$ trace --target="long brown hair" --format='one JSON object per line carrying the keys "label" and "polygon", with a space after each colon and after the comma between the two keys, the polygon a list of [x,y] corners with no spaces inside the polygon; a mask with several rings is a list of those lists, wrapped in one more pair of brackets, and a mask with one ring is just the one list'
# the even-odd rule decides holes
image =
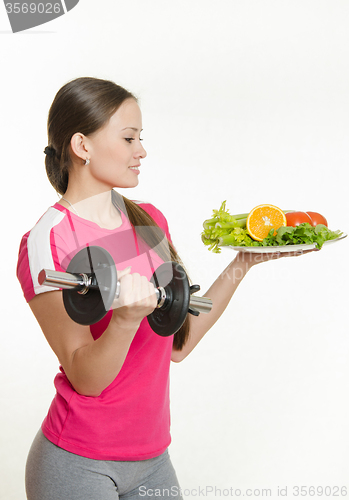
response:
{"label": "long brown hair", "polygon": [[[64,195],[68,187],[69,171],[72,165],[70,153],[70,143],[72,136],[76,133],[81,133],[87,136],[103,127],[126,99],[134,99],[137,103],[137,98],[129,91],[111,81],[88,77],[83,77],[70,81],[61,88],[56,95],[49,111],[47,127],[50,154],[46,154],[45,163],[46,170],[50,183],[59,194]],[[151,216],[138,205],[125,197],[121,196],[113,190],[112,195],[112,201],[118,209],[121,205],[125,206],[129,221],[134,226],[138,236],[144,240],[164,261],[168,255],[161,243],[164,235],[155,230],[158,226]],[[178,350],[182,349],[189,336],[189,314],[182,327],[174,336],[174,347]],[[168,241],[168,245],[171,260],[182,263],[173,245]],[[144,232],[141,227],[148,227]],[[148,230],[153,227],[154,231]]]}

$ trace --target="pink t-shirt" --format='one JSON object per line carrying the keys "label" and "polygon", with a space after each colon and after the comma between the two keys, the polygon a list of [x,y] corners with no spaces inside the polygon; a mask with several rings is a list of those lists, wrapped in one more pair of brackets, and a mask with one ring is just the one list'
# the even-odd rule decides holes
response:
{"label": "pink t-shirt", "polygon": [[[133,340],[121,370],[113,382],[97,398],[79,395],[73,388],[61,367],[54,381],[56,393],[42,427],[43,433],[51,442],[68,451],[88,458],[106,460],[142,460],[155,457],[163,453],[170,443],[169,380],[169,368],[172,349],[173,337],[161,337],[154,333],[144,318]],[[25,298],[29,302],[35,295],[56,289],[38,284],[38,274],[42,268],[65,271],[72,257],[83,247],[95,245],[105,248],[112,256],[119,271],[131,265],[131,272],[137,272],[149,279],[157,267],[163,262],[157,254],[143,243],[136,240],[135,233],[126,216],[121,211],[122,223],[119,228],[112,230],[100,228],[97,224],[81,218],[57,203],[48,209],[31,231],[24,235],[20,246],[17,273]],[[151,204],[140,204],[163,230],[164,236],[170,239],[166,218]],[[99,322],[89,327],[94,339],[101,336],[109,324],[111,311]]]}

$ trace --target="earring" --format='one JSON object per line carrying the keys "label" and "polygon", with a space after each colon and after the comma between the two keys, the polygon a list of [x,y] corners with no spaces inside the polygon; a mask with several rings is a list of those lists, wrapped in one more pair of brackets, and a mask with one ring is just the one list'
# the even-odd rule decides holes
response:
{"label": "earring", "polygon": [[84,165],[89,165],[90,163],[90,159],[86,158],[85,163],[84,161]]}

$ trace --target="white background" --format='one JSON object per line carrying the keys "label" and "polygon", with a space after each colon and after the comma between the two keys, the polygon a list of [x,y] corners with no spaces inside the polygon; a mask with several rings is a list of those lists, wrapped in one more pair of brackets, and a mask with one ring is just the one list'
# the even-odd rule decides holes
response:
{"label": "white background", "polygon": [[[326,215],[331,229],[349,230],[347,189],[349,114],[349,3],[345,0],[179,0],[83,1],[63,17],[23,33],[11,34],[4,6],[0,6],[2,225],[1,265],[2,273],[0,460],[0,498],[6,500],[24,500],[24,469],[27,452],[54,395],[53,378],[59,366],[24,300],[15,272],[20,238],[58,198],[45,176],[43,152],[46,143],[47,112],[57,90],[69,80],[82,75],[111,79],[138,95],[143,113],[144,143],[149,155],[142,163],[139,187],[122,194],[153,203],[166,214],[173,240],[193,279],[204,292],[235,255],[231,249],[212,255],[200,241],[202,223],[225,199],[231,213],[247,212],[260,203],[272,203],[285,209],[312,210]],[[294,494],[293,486],[349,486],[348,323],[348,272],[347,267],[348,239],[308,255],[266,263],[252,269],[238,289],[225,314],[186,361],[171,367],[172,436],[171,455],[186,499],[207,493],[206,486],[217,490],[207,496],[218,499],[232,489],[271,489],[275,499],[279,488],[288,487],[288,498]]]}

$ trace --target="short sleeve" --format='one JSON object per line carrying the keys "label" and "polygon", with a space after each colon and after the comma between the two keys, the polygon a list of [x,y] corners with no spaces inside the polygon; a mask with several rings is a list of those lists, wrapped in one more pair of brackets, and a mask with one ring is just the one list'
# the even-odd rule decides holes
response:
{"label": "short sleeve", "polygon": [[171,236],[169,230],[167,219],[165,217],[162,212],[153,205],[149,203],[140,203],[139,205],[150,215],[157,224],[165,233],[167,238],[170,242],[172,245],[172,241]]}
{"label": "short sleeve", "polygon": [[38,281],[38,275],[43,268],[63,271],[56,250],[56,246],[53,229],[57,223],[62,219],[61,214],[49,210],[39,221],[32,230],[26,233],[23,237],[20,243],[17,266],[17,277],[20,283],[26,301],[29,302],[34,296],[47,291],[53,291],[54,288],[46,286],[40,285]]}

